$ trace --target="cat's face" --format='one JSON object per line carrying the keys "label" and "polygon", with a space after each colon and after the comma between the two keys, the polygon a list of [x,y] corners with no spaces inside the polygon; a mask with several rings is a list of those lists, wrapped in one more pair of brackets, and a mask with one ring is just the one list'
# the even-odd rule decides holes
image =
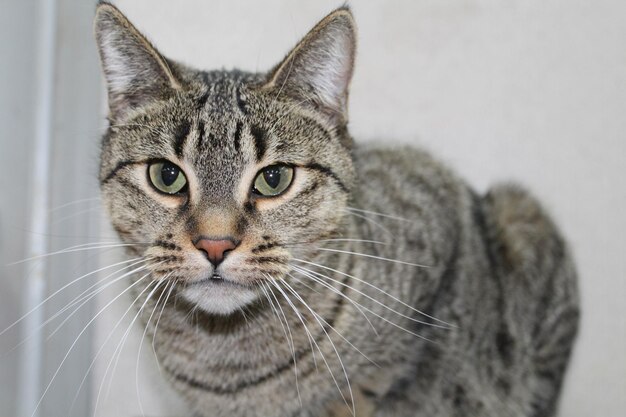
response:
{"label": "cat's face", "polygon": [[150,280],[176,280],[181,295],[207,312],[228,314],[254,301],[260,293],[259,283],[270,278],[288,279],[290,258],[315,250],[316,243],[338,233],[353,180],[353,170],[346,127],[346,100],[354,53],[353,28],[349,12],[342,10],[321,22],[276,69],[265,75],[253,75],[236,72],[197,72],[163,59],[114,7],[104,4],[99,7],[96,19],[96,34],[108,83],[111,126],[103,141],[100,176],[104,201],[116,230],[125,242],[134,244],[132,251],[149,259]]}

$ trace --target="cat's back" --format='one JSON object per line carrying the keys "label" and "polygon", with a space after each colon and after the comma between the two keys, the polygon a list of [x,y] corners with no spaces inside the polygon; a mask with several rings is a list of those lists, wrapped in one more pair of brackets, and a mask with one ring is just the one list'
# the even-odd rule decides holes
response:
{"label": "cat's back", "polygon": [[[418,215],[423,216],[428,215],[424,208],[437,206],[440,211],[456,211],[468,198],[468,186],[453,171],[426,151],[408,145],[390,146],[382,142],[372,142],[355,146],[353,153],[357,182],[353,195],[355,200],[366,209],[414,220]],[[429,221],[437,221],[434,217]]]}
{"label": "cat's back", "polygon": [[[578,327],[578,297],[575,268],[566,243],[560,231],[540,202],[529,192],[517,185],[507,184],[492,186],[483,196],[477,193],[443,164],[425,152],[408,146],[393,148],[373,144],[355,148],[354,156],[358,179],[355,200],[365,209],[402,217],[430,230],[428,241],[439,246],[435,252],[454,254],[446,261],[455,265],[454,302],[473,314],[458,314],[462,319],[459,329],[446,344],[450,348],[444,358],[449,363],[455,363],[459,355],[467,358],[457,366],[464,371],[458,373],[459,381],[474,381],[483,379],[485,369],[499,378],[486,378],[476,392],[464,389],[464,398],[448,397],[444,388],[435,408],[447,415],[452,410],[466,414],[493,415],[489,410],[500,410],[508,396],[518,399],[520,410],[548,416],[554,413],[561,383]],[[418,230],[412,230],[410,223],[400,224],[385,222],[384,226],[390,228],[396,242],[395,253],[385,253],[388,257],[406,258],[418,253],[410,239]],[[437,314],[447,314],[446,307]],[[474,322],[471,317],[483,317]],[[421,400],[428,402],[428,394]]]}

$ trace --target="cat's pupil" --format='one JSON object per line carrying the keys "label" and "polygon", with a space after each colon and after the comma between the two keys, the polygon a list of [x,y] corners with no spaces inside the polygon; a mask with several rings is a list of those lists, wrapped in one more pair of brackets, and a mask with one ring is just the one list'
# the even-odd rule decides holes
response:
{"label": "cat's pupil", "polygon": [[180,172],[179,168],[174,165],[170,163],[164,163],[161,171],[161,175],[164,185],[169,186],[173,184],[177,179]]}
{"label": "cat's pupil", "polygon": [[281,176],[280,169],[279,167],[268,167],[263,171],[263,175],[266,182],[269,187],[273,188],[277,188],[280,183]]}

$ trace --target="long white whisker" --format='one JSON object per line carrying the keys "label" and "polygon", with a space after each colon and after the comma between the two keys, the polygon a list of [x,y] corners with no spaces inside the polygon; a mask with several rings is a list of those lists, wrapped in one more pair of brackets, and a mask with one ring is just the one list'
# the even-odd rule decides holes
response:
{"label": "long white whisker", "polygon": [[34,417],[42,402],[44,398],[69,355],[80,338],[91,324],[95,321],[100,314],[114,302],[133,287],[143,280],[143,277],[142,277],[123,291],[110,301],[99,311],[96,314],[83,328],[74,341],[68,350],[44,391],[36,405],[31,417]]}
{"label": "long white whisker", "polygon": [[[271,292],[275,299],[278,305],[280,306],[276,297],[269,286],[269,284],[264,284],[262,280],[260,283],[263,290],[269,302],[272,309],[273,309],[276,316],[283,329],[284,334],[288,344],[291,348],[293,359],[295,364],[296,357],[295,359],[296,352],[294,344],[289,345],[289,339],[285,330],[285,327],[276,307],[269,294]],[[313,340],[312,336],[305,326],[305,331],[307,335],[311,349],[312,357],[316,370],[318,369],[317,361],[315,357],[315,352],[313,348],[312,340]]]}
{"label": "long white whisker", "polygon": [[353,207],[346,207],[346,210],[354,212],[358,212],[371,215],[388,218],[401,221],[408,222],[413,222],[413,220],[408,219],[401,217],[393,215],[386,214],[362,209],[360,209]]}
{"label": "long white whisker", "polygon": [[47,302],[61,292],[70,286],[79,281],[91,275],[116,266],[126,263],[133,262],[143,258],[135,258],[130,260],[116,263],[96,270],[81,276],[75,279],[69,283],[65,285],[46,298],[44,300],[6,328],[0,332],[0,336],[1,336],[22,321],[28,316],[43,306]]}
{"label": "long white whisker", "polygon": [[[47,325],[61,315],[66,311],[82,301],[84,301],[67,317],[46,337],[46,341],[50,340],[77,311],[84,305],[92,299],[99,293],[107,287],[120,280],[132,273],[140,271],[147,267],[143,266],[134,270],[127,274],[117,278],[110,283],[93,291],[84,297],[78,296],[72,301],[42,323],[26,337],[6,353],[9,353],[17,349],[33,337]],[[128,268],[128,266],[115,272],[115,273]],[[137,263],[145,262],[143,260]]]}
{"label": "long white whisker", "polygon": [[[318,370],[318,366],[316,356],[315,358],[315,353],[314,346],[315,340],[313,336],[305,322],[303,321],[301,316],[297,318],[299,319],[299,320],[302,324],[309,343],[315,368]],[[267,276],[270,280],[270,281],[274,280],[275,281],[277,279]]]}
{"label": "long white whisker", "polygon": [[[354,398],[347,373],[339,354],[332,340],[324,327],[317,318],[315,313],[310,308],[301,298],[297,293],[294,294],[313,315],[313,317],[317,322],[326,336],[338,359],[343,370],[349,390],[351,399],[352,406],[351,410],[354,417],[355,411]],[[323,359],[339,392],[347,407],[351,408],[341,389],[333,373],[323,355],[320,348],[319,349]],[[300,318],[301,318],[301,315],[295,306],[285,292],[279,285],[277,280],[272,280],[272,282],[276,288],[280,291]],[[282,283],[287,284],[283,279]]]}
{"label": "long white whisker", "polygon": [[[101,383],[99,387],[97,396],[94,408],[94,416],[97,415],[101,392],[108,373],[111,366],[121,343],[123,343],[128,332],[127,330],[118,344],[111,357],[103,375]],[[121,321],[140,298],[140,297],[154,285],[156,289],[157,281],[152,281],[140,292],[132,302],[129,307],[120,320]],[[127,288],[127,290],[150,275],[150,273],[144,275],[131,286]],[[131,329],[134,319],[129,326]],[[140,309],[138,315],[141,311]],[[137,316],[136,314],[135,320]]]}
{"label": "long white whisker", "polygon": [[456,326],[452,324],[446,322],[423,312],[406,303],[400,299],[370,283],[362,279],[330,267],[316,263],[300,259],[292,258],[296,261],[323,269],[331,271],[336,273],[353,279],[376,290],[377,291],[389,297],[395,301],[415,312],[426,317],[443,324],[452,328],[456,328]]}
{"label": "long white whisker", "polygon": [[289,338],[287,334],[286,328],[280,316],[276,307],[273,302],[265,285],[263,281],[258,282],[269,304],[280,324],[284,333],[287,344],[291,351],[291,352],[295,360],[295,349]]}
{"label": "long white whisker", "polygon": [[80,310],[80,308],[107,288],[119,281],[134,273],[139,272],[149,267],[147,265],[143,265],[125,273],[122,276],[118,277],[81,298],[80,300],[74,301],[57,313],[50,319],[45,322],[47,322],[55,318],[74,305],[80,303],[80,305],[67,317],[56,327],[54,331],[50,333],[46,340],[48,340],[54,336],[62,327],[74,314]]}
{"label": "long white whisker", "polygon": [[100,197],[96,197],[92,198],[85,198],[72,201],[55,207],[49,210],[50,213],[57,211],[66,207],[86,202],[90,202],[98,200],[102,200],[101,199]]}
{"label": "long white whisker", "polygon": [[333,238],[331,239],[326,239],[318,240],[318,242],[352,242],[367,243],[378,244],[386,245],[390,244],[387,242],[372,240],[363,239],[345,238]]}
{"label": "long white whisker", "polygon": [[[105,394],[105,399],[109,397],[110,392],[112,385],[115,373],[125,344],[132,329],[134,324],[139,317],[143,310],[143,309],[154,293],[162,282],[157,280],[150,283],[151,284],[146,287],[150,287],[155,282],[154,288],[152,289],[139,309],[137,313],[131,322],[122,338],[121,342],[117,345],[119,349],[116,349],[117,355],[110,377],[106,395]],[[142,411],[142,415],[144,414]]]}
{"label": "long white whisker", "polygon": [[[295,267],[299,270],[309,271],[309,273],[319,277],[324,278],[343,286],[352,290],[363,296],[386,309],[404,318],[413,322],[433,327],[445,329],[450,329],[450,326],[444,325],[435,324],[416,319],[410,316],[404,314],[393,309],[385,304],[363,292],[353,287],[338,280],[332,278],[328,276],[312,270],[306,268],[300,267]],[[358,304],[372,314],[376,314],[366,307],[361,304]]]}
{"label": "long white whisker", "polygon": [[98,358],[108,342],[113,335],[116,330],[133,307],[136,302],[143,293],[142,291],[129,306],[115,325],[104,341],[99,349],[96,353],[87,370],[78,388],[75,396],[71,405],[70,410],[68,413],[69,415],[73,409],[78,398],[78,396],[91,370],[95,364]]}
{"label": "long white whisker", "polygon": [[336,329],[332,326],[321,316],[311,308],[291,285],[285,281],[282,282],[291,292],[293,292],[295,297],[313,314],[334,332],[345,342],[362,356],[374,365],[380,368],[378,364],[371,359],[358,348],[347,339]]}
{"label": "long white whisker", "polygon": [[90,207],[90,208],[82,210],[80,210],[69,215],[64,216],[58,219],[51,223],[51,227],[59,224],[65,221],[81,215],[98,211],[102,208],[98,207]]}
{"label": "long white whisker", "polygon": [[[342,297],[352,304],[363,316],[369,324],[373,331],[378,337],[378,332],[365,313],[364,313],[359,304],[354,301],[349,297],[345,294],[328,284],[320,280],[316,279],[311,273],[312,271],[294,265],[290,265],[295,271],[307,277],[329,289],[333,292]],[[297,279],[293,275],[289,274],[292,278]]]}
{"label": "long white whisker", "polygon": [[[292,353],[293,357],[294,369],[296,384],[296,389],[299,401],[302,407],[302,402],[299,387],[299,380],[298,375],[296,354],[295,349],[295,345],[289,323],[284,312],[281,305],[273,291],[268,291],[275,299],[277,305],[282,315],[286,325],[289,334],[291,339]],[[272,280],[272,278],[266,275],[268,279]]]}
{"label": "long white whisker", "polygon": [[348,214],[358,218],[360,218],[370,223],[379,228],[384,232],[386,233],[393,238],[394,237],[392,232],[386,227],[370,218],[361,214],[353,212],[348,210],[344,210],[346,214]]}
{"label": "long white whisker", "polygon": [[[298,300],[302,302],[307,308],[313,314],[318,318],[327,326],[331,329],[342,339],[350,346],[367,360],[377,367],[380,367],[376,362],[372,360],[360,350],[346,338],[329,323],[320,315],[314,311],[310,307],[298,293],[285,281],[283,281],[284,285],[287,286],[290,291],[294,293]],[[317,283],[318,282],[322,283],[318,279]]]}
{"label": "long white whisker", "polygon": [[[167,294],[160,311],[159,316],[156,323],[152,338],[152,344],[151,342],[153,352],[155,356],[158,369],[159,369],[159,373],[163,374],[162,373],[160,362],[159,362],[155,346],[155,340],[159,325],[164,310],[166,306],[170,296],[175,286],[175,280],[172,280],[167,291]],[[168,288],[166,287],[164,291]]]}
{"label": "long white whisker", "polygon": [[[138,403],[141,415],[145,415],[139,389],[139,373],[140,357],[141,351],[146,334],[151,321],[154,314],[158,307],[159,303],[164,295],[165,291],[162,291],[154,306],[154,307],[146,323],[145,328],[140,340],[137,357],[135,371],[135,385]],[[173,271],[158,280],[154,288],[146,298],[145,302],[140,309],[140,313],[147,303],[154,294],[157,289],[163,284],[167,284],[167,278],[173,274]]]}
{"label": "long white whisker", "polygon": [[317,250],[347,254],[369,258],[400,264],[418,267],[427,268],[431,268],[431,266],[419,264],[398,260],[382,257],[374,255],[337,249],[325,248],[316,248]]}
{"label": "long white whisker", "polygon": [[106,243],[104,244],[87,244],[79,245],[53,252],[45,254],[35,256],[24,259],[11,263],[7,264],[7,266],[11,266],[23,263],[56,255],[61,254],[71,253],[92,250],[112,248],[123,247],[135,246],[147,243],[118,244]]}
{"label": "long white whisker", "polygon": [[363,308],[370,313],[384,321],[401,330],[416,337],[421,339],[432,343],[437,344],[438,343],[426,337],[405,328],[395,323],[373,311],[365,306],[361,305],[362,309]]}

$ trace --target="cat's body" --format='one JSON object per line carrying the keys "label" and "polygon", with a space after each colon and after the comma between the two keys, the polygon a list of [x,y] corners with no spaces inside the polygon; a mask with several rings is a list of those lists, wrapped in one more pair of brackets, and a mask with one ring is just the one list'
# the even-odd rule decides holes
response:
{"label": "cat's body", "polygon": [[[359,149],[354,153],[358,174],[376,173],[385,193],[362,186],[353,206],[402,216],[412,222],[366,215],[371,221],[348,215],[344,237],[383,240],[387,245],[355,243],[335,247],[345,250],[422,263],[429,268],[365,259],[347,254],[329,253],[310,260],[365,280],[418,309],[454,325],[452,329],[430,327],[399,316],[357,292],[361,291],[413,319],[437,324],[363,283],[338,274],[334,276],[352,287],[343,289],[346,296],[390,321],[430,340],[423,340],[369,313],[376,335],[367,320],[350,303],[336,293],[317,294],[297,284],[293,285],[305,300],[356,347],[352,347],[328,329],[342,359],[354,391],[367,390],[366,402],[376,403],[376,416],[551,416],[576,327],[576,295],[573,270],[559,236],[537,203],[522,190],[504,185],[481,199],[428,155],[411,150]],[[204,315],[188,316],[189,305],[162,317],[157,338],[162,365],[171,375],[174,383],[203,415],[290,416],[321,416],[333,400],[339,410],[344,403],[318,354],[316,371],[309,342],[290,306],[283,304],[297,350],[298,387],[305,412],[300,408],[291,352],[282,329],[271,310],[231,318],[233,322]],[[344,375],[336,355],[325,334],[306,309],[298,305],[344,390]],[[386,168],[391,161],[396,178],[390,181]],[[357,409],[370,407],[357,401]],[[379,366],[370,363],[356,348]]]}
{"label": "cat's body", "polygon": [[[150,257],[150,282],[139,274],[134,280],[145,320],[162,368],[199,416],[348,416],[354,398],[357,416],[554,416],[559,389],[577,327],[578,312],[575,273],[561,236],[535,200],[518,187],[500,186],[481,197],[429,155],[407,148],[393,150],[353,145],[346,128],[347,85],[352,69],[353,29],[349,13],[343,8],[323,20],[269,76],[229,72],[196,72],[161,58],[113,7],[100,6],[96,29],[109,83],[112,126],[103,143],[101,177],[104,199],[121,238],[136,245],[129,252]],[[258,170],[282,165],[295,169],[289,187],[272,197],[246,196]],[[160,160],[171,160],[185,172],[187,187],[169,195],[150,190],[151,167]],[[197,249],[207,254],[210,263],[201,264]]]}

